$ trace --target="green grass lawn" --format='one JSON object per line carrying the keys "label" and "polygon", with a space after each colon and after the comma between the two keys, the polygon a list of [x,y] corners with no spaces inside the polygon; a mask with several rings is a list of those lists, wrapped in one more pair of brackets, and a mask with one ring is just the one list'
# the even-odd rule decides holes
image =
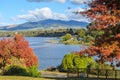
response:
{"label": "green grass lawn", "polygon": [[36,78],[30,77],[18,76],[0,76],[0,80],[49,80],[51,79],[41,78]]}
{"label": "green grass lawn", "polygon": [[[0,76],[0,80],[106,80],[105,78],[103,79],[101,77],[101,79],[87,78],[35,78],[31,77],[17,76]],[[106,79],[109,80],[115,80],[113,79]]]}
{"label": "green grass lawn", "polygon": [[[0,76],[0,80],[115,80],[115,79],[105,79],[105,77],[102,78],[102,77],[98,79],[99,78],[92,78],[95,76],[91,75],[88,75],[92,77],[88,78],[68,78],[54,77],[56,76],[52,77],[49,77],[45,76],[47,77],[43,76],[45,77],[42,76],[42,78],[26,77],[27,76]],[[51,75],[49,74],[54,75],[66,75],[66,73],[55,72],[47,71],[41,71],[41,73],[45,75],[45,74],[48,75],[48,74]],[[116,79],[116,80],[120,80],[120,76],[119,78],[118,76],[119,79]]]}
{"label": "green grass lawn", "polygon": [[[88,78],[64,78],[58,77],[60,78],[56,77],[48,77],[36,78],[32,77],[20,76],[0,76],[0,80],[114,80],[116,79],[112,79],[108,78],[110,79],[105,79],[105,77],[103,78],[98,78],[100,79],[96,78],[92,78],[94,77],[90,75],[88,75],[92,77]],[[42,74],[46,74],[59,75],[66,75],[66,73],[55,72],[45,71],[41,71]],[[120,76],[119,78],[118,76],[119,79],[117,79],[115,80],[120,80]]]}

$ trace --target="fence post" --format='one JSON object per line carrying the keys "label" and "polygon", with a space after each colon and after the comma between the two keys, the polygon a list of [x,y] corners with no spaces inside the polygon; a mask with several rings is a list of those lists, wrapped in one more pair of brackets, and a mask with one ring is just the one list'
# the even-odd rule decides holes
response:
{"label": "fence post", "polygon": [[87,70],[86,69],[87,73],[87,79],[89,77],[88,73],[89,75],[89,68],[86,68]]}
{"label": "fence post", "polygon": [[106,71],[105,75],[107,80],[108,77],[108,70],[106,70]]}
{"label": "fence post", "polygon": [[67,77],[69,77],[69,69],[67,69]]}
{"label": "fence post", "polygon": [[117,79],[117,70],[115,70],[115,80]]}
{"label": "fence post", "polygon": [[79,78],[79,69],[77,69],[77,75]]}
{"label": "fence post", "polygon": [[99,69],[96,71],[98,71],[97,78],[99,78]]}

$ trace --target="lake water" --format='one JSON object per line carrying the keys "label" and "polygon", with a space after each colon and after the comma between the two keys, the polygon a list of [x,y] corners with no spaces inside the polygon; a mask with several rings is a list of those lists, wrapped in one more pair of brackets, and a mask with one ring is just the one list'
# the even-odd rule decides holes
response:
{"label": "lake water", "polygon": [[78,45],[69,45],[59,44],[58,42],[52,43],[49,42],[52,40],[58,40],[57,38],[53,37],[26,37],[26,40],[29,41],[30,45],[33,49],[36,55],[38,56],[39,60],[39,70],[45,69],[49,67],[55,67],[61,64],[62,58],[63,58],[65,54],[70,53],[72,51],[79,51],[84,48],[85,48],[85,47]]}

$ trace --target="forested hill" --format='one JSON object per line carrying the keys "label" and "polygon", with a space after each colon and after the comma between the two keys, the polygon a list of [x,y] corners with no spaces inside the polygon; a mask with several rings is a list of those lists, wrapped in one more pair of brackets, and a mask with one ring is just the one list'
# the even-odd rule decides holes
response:
{"label": "forested hill", "polygon": [[31,29],[29,30],[34,29],[38,29],[53,28],[74,28],[79,27],[84,28],[89,24],[86,22],[81,22],[72,20],[68,21],[59,20],[47,19],[48,20],[43,20],[35,22],[27,22],[22,24],[14,25],[10,25],[1,27],[0,30],[9,31],[24,30],[28,30]]}

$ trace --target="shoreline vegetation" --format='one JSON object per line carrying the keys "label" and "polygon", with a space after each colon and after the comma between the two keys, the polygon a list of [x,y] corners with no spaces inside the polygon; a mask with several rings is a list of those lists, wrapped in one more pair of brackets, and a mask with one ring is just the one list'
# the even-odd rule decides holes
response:
{"label": "shoreline vegetation", "polygon": [[[1,31],[0,34],[1,37],[12,37],[17,33],[22,35],[26,37],[58,37],[61,39],[57,42],[69,45],[73,44],[74,45],[82,44],[85,45],[91,45],[92,43],[93,42],[89,42],[94,38],[90,35],[87,34],[88,30],[87,30],[83,28],[73,29],[75,28],[70,28],[66,29],[57,29],[43,30],[34,30],[20,31]],[[50,41],[49,42],[53,43],[56,41],[54,40]]]}
{"label": "shoreline vegetation", "polygon": [[[43,30],[28,30],[24,31],[26,30],[20,31],[0,31],[0,36],[3,37],[11,37],[15,36],[16,33],[20,34],[26,37],[58,37],[60,38],[58,42],[61,43],[68,45],[78,45],[80,44],[89,46],[93,44],[94,43],[93,40],[97,37],[103,34],[103,31],[99,31],[98,29],[98,31],[90,30],[88,26],[87,29],[81,28],[75,29],[75,28],[59,29],[51,29],[45,30],[47,29]],[[50,41],[49,42],[53,43],[56,41],[54,40]]]}
{"label": "shoreline vegetation", "polygon": [[[15,36],[15,33],[17,33],[22,35],[26,37],[61,37],[61,36],[64,36],[66,33],[69,33],[73,35],[76,33],[73,33],[77,31],[77,29],[72,29],[71,27],[70,29],[49,29],[47,30],[45,29],[45,30],[22,30],[20,31],[18,30],[18,31],[0,31],[0,35],[1,37],[12,37]],[[73,32],[73,31],[75,31]]]}

